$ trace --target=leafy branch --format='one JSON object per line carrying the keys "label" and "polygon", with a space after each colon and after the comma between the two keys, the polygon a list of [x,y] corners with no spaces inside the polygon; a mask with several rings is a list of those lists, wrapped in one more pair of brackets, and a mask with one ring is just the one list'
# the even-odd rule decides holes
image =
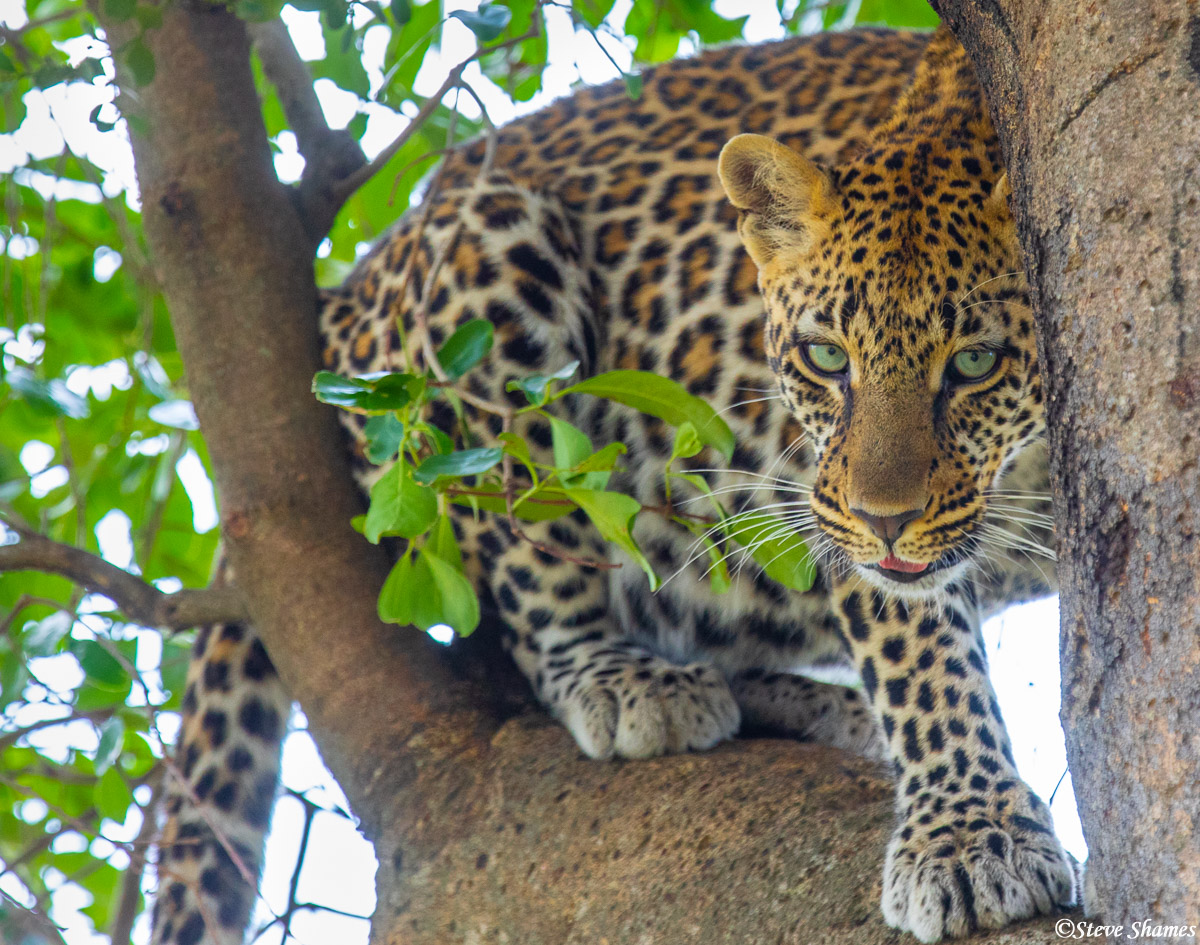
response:
{"label": "leafy branch", "polygon": [[[692,459],[708,446],[728,460],[734,451],[734,434],[711,407],[672,380],[649,372],[616,370],[563,386],[579,369],[576,361],[549,375],[533,375],[509,382],[508,390],[523,393],[528,403],[523,407],[495,404],[464,389],[461,380],[489,354],[494,340],[492,323],[477,318],[462,325],[436,352],[429,351],[426,373],[388,372],[352,378],[320,371],[312,388],[322,402],[371,417],[365,427],[367,458],[385,468],[372,487],[369,511],[355,523],[370,542],[393,536],[407,542],[380,594],[380,619],[426,628],[447,623],[463,636],[473,631],[479,620],[479,603],[466,574],[448,510],[451,505],[469,506],[477,514],[501,515],[512,534],[543,552],[588,568],[614,569],[622,564],[578,556],[529,536],[521,522],[542,522],[582,510],[603,538],[641,566],[655,590],[662,582],[632,534],[636,517],[643,511],[658,515],[692,532],[711,558],[713,587],[719,594],[730,586],[721,541],[735,540],[778,581],[802,591],[811,586],[814,574],[805,546],[793,535],[785,545],[776,520],[768,515],[728,515],[701,474],[673,470],[675,460]],[[674,448],[663,470],[668,500],[664,506],[645,506],[633,496],[609,487],[627,447],[618,441],[595,448],[587,434],[551,409],[558,402],[581,396],[596,396],[640,411],[678,428]],[[517,418],[533,414],[550,425],[553,461],[538,460],[526,439],[515,430]],[[685,482],[712,502],[712,516],[680,512],[669,499],[672,480]],[[467,428],[461,402],[501,418],[501,433],[485,443]],[[427,407],[437,398],[445,398],[458,418],[456,430],[442,430],[427,419]],[[430,348],[428,326],[422,327],[422,343]]]}

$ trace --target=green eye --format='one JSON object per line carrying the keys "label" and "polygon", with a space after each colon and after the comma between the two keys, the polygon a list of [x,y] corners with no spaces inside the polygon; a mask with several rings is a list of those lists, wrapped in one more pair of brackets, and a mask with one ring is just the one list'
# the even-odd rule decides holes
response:
{"label": "green eye", "polygon": [[846,353],[841,347],[831,344],[807,344],[804,349],[806,358],[811,366],[820,373],[833,375],[842,373],[848,365],[848,357]]}
{"label": "green eye", "polygon": [[997,352],[989,350],[974,349],[960,352],[953,358],[952,365],[954,374],[960,379],[968,381],[977,381],[989,375],[994,369],[998,361]]}

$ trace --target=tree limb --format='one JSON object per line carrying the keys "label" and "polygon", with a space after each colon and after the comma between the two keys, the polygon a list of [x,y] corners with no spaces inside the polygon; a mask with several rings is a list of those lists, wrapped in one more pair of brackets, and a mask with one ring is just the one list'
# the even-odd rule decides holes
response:
{"label": "tree limb", "polygon": [[266,76],[275,88],[305,164],[297,191],[302,219],[314,247],[324,238],[346,198],[337,186],[368,163],[361,147],[350,132],[330,128],[314,89],[311,72],[299,54],[284,23],[277,19],[249,25],[248,30]]}
{"label": "tree limb", "polygon": [[[375,602],[390,563],[383,549],[368,544],[348,526],[363,505],[349,472],[344,438],[333,411],[311,395],[311,378],[320,367],[311,238],[286,187],[276,178],[251,72],[247,31],[230,9],[188,0],[166,7],[162,27],[146,34],[159,69],[153,82],[122,99],[122,108],[144,118],[132,137],[147,241],[154,255],[219,489],[226,548],[258,631],[288,688],[303,705],[315,738],[371,836],[404,809],[417,810],[426,775],[443,779],[444,761],[487,745],[489,696],[450,671],[446,652],[419,633],[381,624]],[[96,12],[115,44],[126,40],[134,26],[112,22],[98,3]],[[118,82],[127,90],[132,82],[118,61]]]}
{"label": "tree limb", "polygon": [[165,593],[134,575],[89,552],[28,532],[21,532],[19,543],[0,546],[0,572],[31,570],[61,575],[93,592],[109,597],[131,621],[146,626],[180,630],[210,623],[241,621],[248,619],[248,612],[241,592],[233,587],[186,589],[173,593]]}

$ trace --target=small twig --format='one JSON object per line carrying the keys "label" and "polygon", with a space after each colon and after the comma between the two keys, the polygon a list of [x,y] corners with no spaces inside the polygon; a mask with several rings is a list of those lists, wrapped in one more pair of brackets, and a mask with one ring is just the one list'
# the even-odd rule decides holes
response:
{"label": "small twig", "polygon": [[[449,487],[444,491],[449,495],[475,496],[496,498],[498,493],[480,489],[471,489],[455,487]],[[574,508],[576,503],[565,500],[559,500],[534,497],[524,500],[529,503],[553,506],[560,506]]]}
{"label": "small twig", "polygon": [[535,16],[531,27],[526,33],[492,46],[480,47],[452,69],[440,88],[427,99],[418,113],[399,135],[373,159],[364,166],[333,184],[330,189],[334,197],[343,202],[387,164],[437,108],[448,93],[461,84],[462,74],[469,65],[485,56],[535,38],[539,35],[538,21]]}
{"label": "small twig", "polygon": [[288,903],[282,919],[284,925],[281,945],[285,945],[290,937],[292,920],[298,908],[297,894],[299,883],[310,841],[313,823],[318,807],[310,800],[302,795],[295,795],[304,808],[304,822],[299,847],[299,854],[289,884]]}
{"label": "small twig", "polygon": [[155,498],[151,489],[151,504],[145,519],[145,523],[138,537],[135,561],[140,562],[142,568],[149,568],[155,545],[164,517],[168,501],[175,486],[174,480],[178,463],[185,453],[188,445],[186,435],[182,430],[172,432],[170,439],[171,444],[167,451],[158,458],[158,465],[153,479],[156,483],[160,474],[169,477],[167,486],[161,498]]}
{"label": "small twig", "polygon": [[116,915],[111,926],[110,945],[129,945],[133,927],[138,915],[142,879],[147,861],[146,852],[157,830],[157,810],[162,799],[164,781],[161,768],[156,768],[151,783],[152,792],[149,800],[142,810],[143,821],[130,853],[130,862],[122,876]]}
{"label": "small twig", "polygon": [[330,129],[314,88],[311,72],[299,54],[284,23],[277,20],[251,25],[249,31],[266,76],[276,91],[290,128],[296,137],[298,150],[306,161],[298,189],[301,213],[306,230],[315,245],[326,235],[347,196],[337,196],[336,184],[361,170],[367,162],[360,145],[349,131]]}
{"label": "small twig", "polygon": [[331,131],[313,84],[312,76],[307,64],[300,55],[283,20],[275,19],[266,22],[250,23],[247,28],[266,77],[275,89],[291,130],[296,135],[298,150],[310,162],[326,144]]}
{"label": "small twig", "polygon": [[79,15],[82,11],[77,8],[68,8],[37,19],[32,19],[22,26],[15,28],[4,28],[4,34],[11,36],[18,36],[31,30],[44,27],[52,23],[61,21]]}
{"label": "small twig", "polygon": [[[559,548],[533,538],[526,533],[520,525],[515,514],[515,505],[513,469],[513,458],[506,449],[502,459],[502,476],[508,526],[515,536],[547,554],[578,565],[603,570],[612,570],[622,567],[621,563],[606,562],[572,555]],[[503,433],[510,433],[513,416],[511,411],[503,420]]]}
{"label": "small twig", "polygon": [[34,941],[54,942],[60,945],[66,945],[60,929],[41,909],[29,909],[6,892],[0,889],[0,913],[5,917],[5,924],[8,929],[16,932],[18,941],[24,941],[26,935]]}
{"label": "small twig", "polygon": [[[390,207],[394,201],[400,180],[413,168],[427,160],[437,157],[444,157],[453,150],[449,147],[427,152],[407,163],[396,172],[392,188],[389,194],[387,203]],[[452,135],[448,133],[447,140],[449,141]]]}
{"label": "small twig", "polygon": [[34,595],[22,594],[15,601],[12,608],[0,624],[0,636],[8,635],[15,624],[16,619],[22,611],[28,607],[36,605],[47,606],[71,615],[72,620],[76,619],[75,610],[66,606],[62,602]]}
{"label": "small twig", "polygon": [[242,594],[235,588],[185,589],[169,595],[96,555],[49,539],[27,530],[17,530],[21,537],[19,543],[0,546],[0,572],[28,570],[59,574],[85,587],[88,591],[109,597],[132,622],[147,626],[174,629],[184,629],[208,623],[245,621],[249,616]]}
{"label": "small twig", "polygon": [[342,204],[346,200],[385,166],[403,147],[440,105],[442,98],[458,84],[466,67],[474,59],[467,59],[452,69],[440,88],[426,100],[419,112],[396,138],[373,159],[349,175],[331,184],[329,189],[333,197]]}
{"label": "small twig", "polygon": [[95,721],[111,717],[112,709],[107,709],[94,712],[73,713],[60,718],[43,719],[33,723],[6,732],[0,735],[0,752],[5,751],[22,738],[37,731],[82,720]]}

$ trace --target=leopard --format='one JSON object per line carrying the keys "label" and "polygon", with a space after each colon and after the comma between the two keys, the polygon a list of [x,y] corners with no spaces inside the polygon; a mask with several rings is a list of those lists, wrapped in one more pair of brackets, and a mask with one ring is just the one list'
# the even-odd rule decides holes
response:
{"label": "leopard", "polygon": [[[417,369],[458,327],[480,318],[493,325],[495,348],[462,381],[470,428],[500,435],[500,417],[473,409],[471,401],[523,405],[511,382],[577,362],[580,377],[626,368],[662,374],[716,407],[737,437],[727,464],[709,448],[684,463],[734,514],[773,514],[780,534],[806,541],[816,571],[812,588],[800,593],[731,556],[731,587],[722,593],[704,578],[711,562],[692,536],[660,515],[639,515],[634,536],[665,585],[653,594],[643,571],[578,513],[513,529],[505,518],[453,508],[465,571],[499,618],[503,642],[536,697],[592,759],[633,759],[708,749],[740,733],[766,732],[830,745],[889,763],[896,779],[895,829],[883,855],[881,910],[886,923],[930,943],[1073,907],[1080,889],[1076,868],[1056,838],[1049,809],[1021,778],[987,668],[980,621],[1003,606],[1055,592],[1053,570],[1033,553],[1052,544],[1036,332],[999,143],[971,63],[951,34],[864,28],[710,50],[646,70],[638,97],[619,82],[583,89],[448,152],[422,200],[368,250],[342,285],[324,290],[320,325],[323,366],[346,376],[397,369],[405,352]],[[254,897],[243,876],[257,872],[291,703],[252,627],[228,624],[199,632],[185,700],[178,763],[186,786],[170,798],[152,940],[175,945],[238,940]],[[565,396],[551,408],[600,443],[623,442],[628,451],[610,486],[654,507],[667,504],[661,468],[672,455],[672,429],[661,420],[600,398]],[[524,412],[512,421],[539,461],[552,462],[552,432],[544,417]],[[364,491],[380,472],[365,459],[364,416],[341,416]],[[456,414],[439,400],[431,421],[455,430]],[[704,493],[682,482],[670,500],[682,507]]]}

